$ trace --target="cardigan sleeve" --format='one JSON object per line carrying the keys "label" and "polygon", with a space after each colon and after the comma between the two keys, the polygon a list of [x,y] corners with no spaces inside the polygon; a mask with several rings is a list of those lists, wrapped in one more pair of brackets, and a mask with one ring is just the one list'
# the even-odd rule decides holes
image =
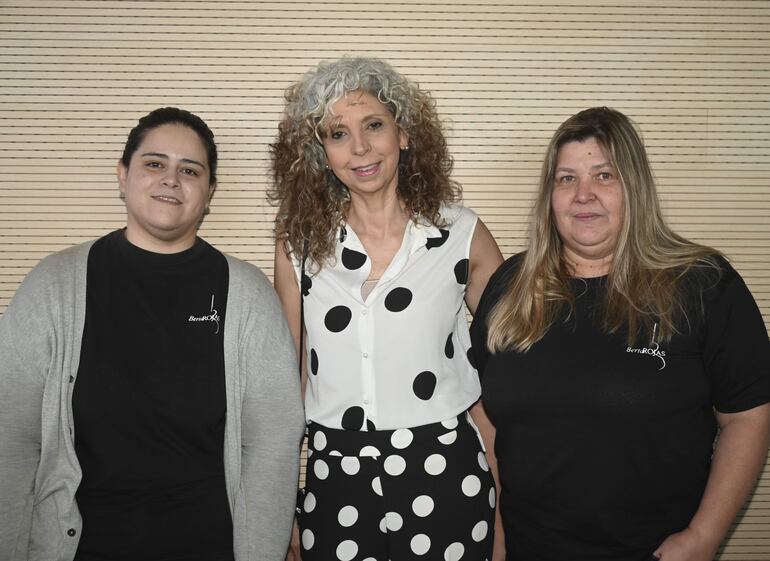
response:
{"label": "cardigan sleeve", "polygon": [[25,550],[30,538],[35,476],[40,462],[41,438],[41,412],[45,381],[52,362],[54,341],[51,305],[45,305],[52,280],[45,260],[25,278],[0,320],[0,521],[0,559],[11,559]]}
{"label": "cardigan sleeve", "polygon": [[299,467],[299,452],[305,424],[294,344],[276,294],[269,282],[260,271],[253,290],[247,329],[240,349],[241,377],[245,384],[241,418],[242,473],[241,482],[245,496],[249,535],[249,559],[261,561],[283,561],[288,547],[294,515]]}

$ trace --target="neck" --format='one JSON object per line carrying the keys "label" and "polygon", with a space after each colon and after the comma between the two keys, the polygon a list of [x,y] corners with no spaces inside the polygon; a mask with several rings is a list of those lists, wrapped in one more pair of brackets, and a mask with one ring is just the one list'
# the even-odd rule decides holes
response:
{"label": "neck", "polygon": [[152,236],[138,234],[135,230],[128,226],[125,231],[125,237],[131,244],[146,251],[162,254],[172,254],[181,252],[191,248],[195,243],[195,233],[182,239],[177,239],[170,241],[161,240]]}
{"label": "neck", "polygon": [[563,258],[571,275],[575,277],[586,278],[598,277],[607,275],[610,271],[612,266],[613,258],[612,254],[603,257],[593,258],[587,258],[573,254],[567,250],[564,251]]}
{"label": "neck", "polygon": [[369,237],[385,237],[394,232],[402,233],[405,225],[410,216],[402,201],[395,195],[385,199],[368,199],[361,197],[356,197],[351,200],[346,216],[346,221],[356,232],[359,237],[363,235]]}

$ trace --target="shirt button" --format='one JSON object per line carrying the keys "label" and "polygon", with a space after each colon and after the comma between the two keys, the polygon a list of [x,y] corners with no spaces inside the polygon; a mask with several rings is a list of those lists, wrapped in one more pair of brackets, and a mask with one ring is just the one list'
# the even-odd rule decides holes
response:
{"label": "shirt button", "polygon": [[364,352],[362,356],[364,357],[362,358],[368,358],[368,353]]}
{"label": "shirt button", "polygon": [[366,314],[367,316],[367,310],[362,310],[361,314],[365,316]]}
{"label": "shirt button", "polygon": [[72,528],[71,528],[67,530],[67,535],[71,537],[74,537],[76,534],[76,530]]}
{"label": "shirt button", "polygon": [[369,405],[370,401],[368,399],[364,399],[366,400],[363,400],[363,402],[365,405]]}

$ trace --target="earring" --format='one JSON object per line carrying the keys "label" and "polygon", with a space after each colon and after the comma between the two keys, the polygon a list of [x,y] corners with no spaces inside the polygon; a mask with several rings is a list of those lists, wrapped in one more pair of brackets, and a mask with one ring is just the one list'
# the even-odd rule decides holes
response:
{"label": "earring", "polygon": [[401,145],[400,150],[406,151],[409,150],[409,146],[408,145],[406,146],[402,146]]}

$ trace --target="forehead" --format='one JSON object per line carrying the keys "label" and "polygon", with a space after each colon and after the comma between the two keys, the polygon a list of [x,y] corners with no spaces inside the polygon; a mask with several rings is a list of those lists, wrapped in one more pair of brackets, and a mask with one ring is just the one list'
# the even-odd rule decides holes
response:
{"label": "forehead", "polygon": [[390,115],[388,108],[373,94],[369,92],[360,90],[355,90],[346,93],[330,105],[329,117],[332,122],[350,115],[369,113],[380,113]]}
{"label": "forehead", "polygon": [[564,163],[576,163],[585,162],[591,165],[601,162],[611,163],[609,156],[604,148],[595,137],[590,137],[580,141],[571,141],[564,144],[558,149],[557,156],[557,165]]}
{"label": "forehead", "polygon": [[207,153],[204,143],[193,129],[178,123],[168,123],[152,129],[145,134],[135,154],[140,154],[149,151],[170,155],[176,155],[201,161],[207,161]]}

